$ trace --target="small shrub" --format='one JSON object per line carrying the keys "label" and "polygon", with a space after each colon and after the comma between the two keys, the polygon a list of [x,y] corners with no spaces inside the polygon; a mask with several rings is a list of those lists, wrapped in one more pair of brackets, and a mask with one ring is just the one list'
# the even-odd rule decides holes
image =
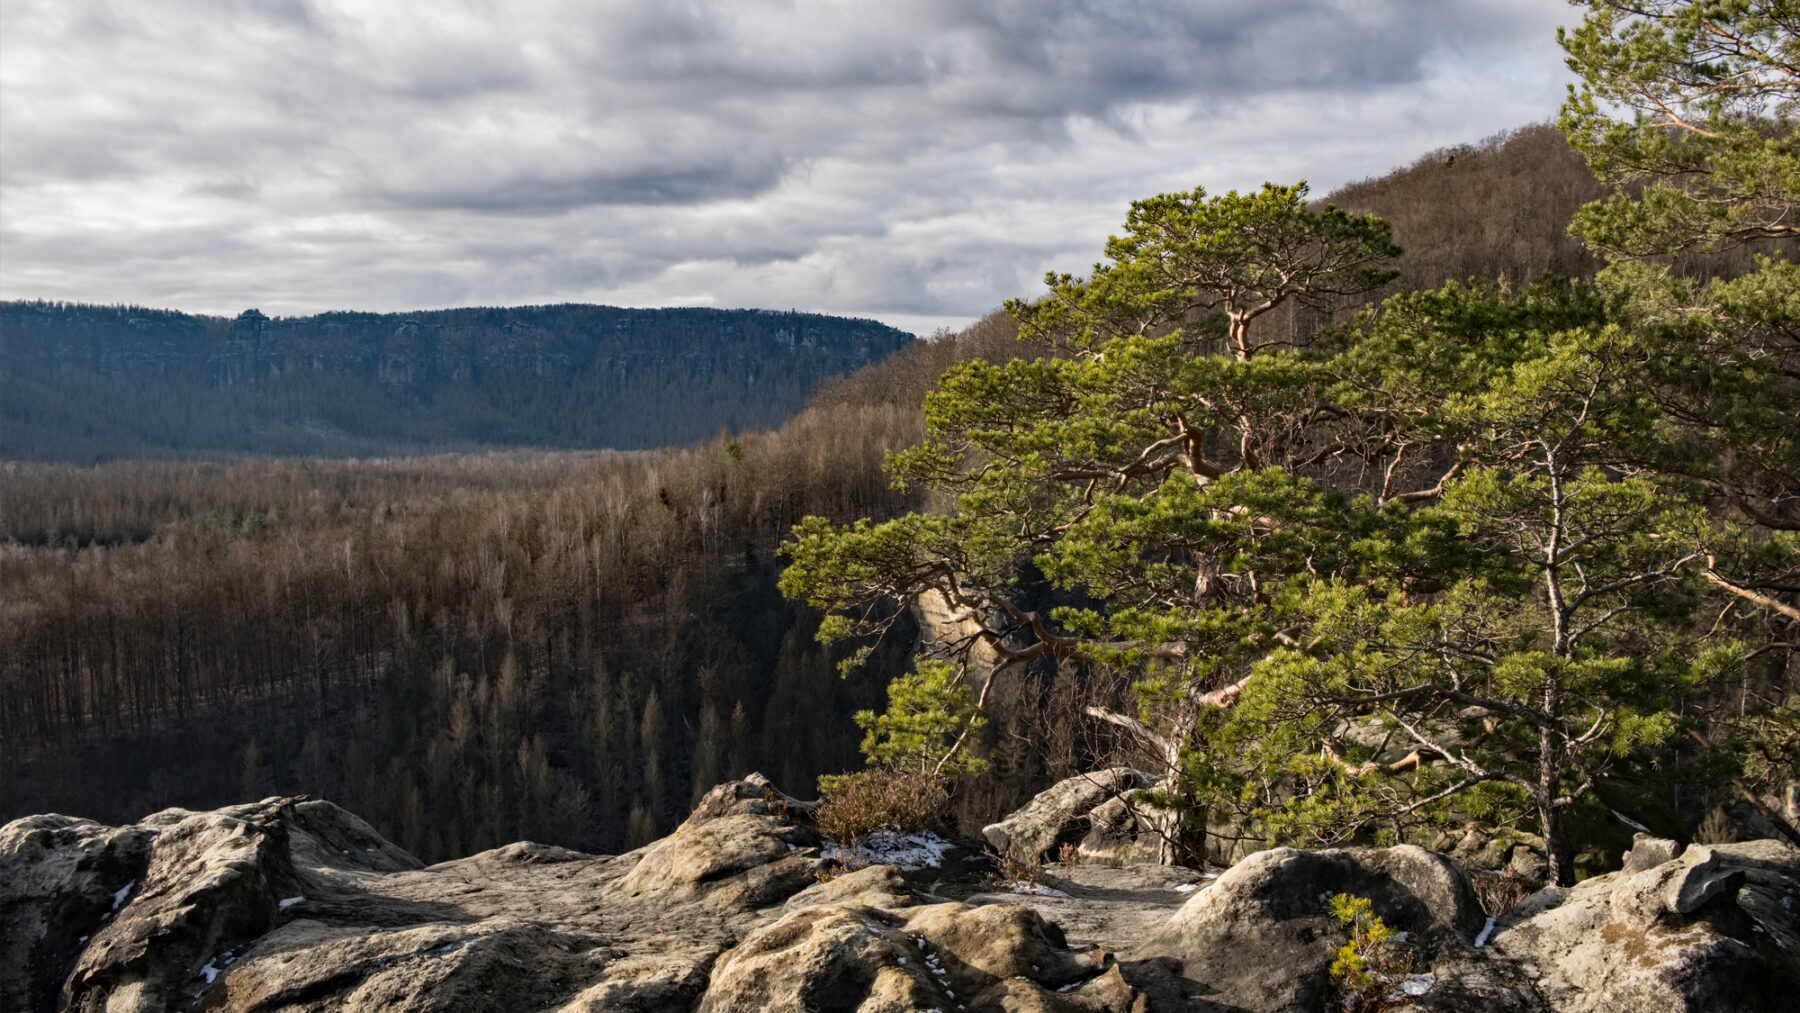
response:
{"label": "small shrub", "polygon": [[1015,885],[1040,886],[1045,884],[1046,877],[1042,862],[1036,856],[1024,857],[1010,850],[1000,855],[990,849],[986,852],[996,869],[986,876],[987,884],[991,889],[1003,889]]}
{"label": "small shrub", "polygon": [[1694,835],[1694,842],[1708,845],[1734,843],[1737,839],[1736,827],[1725,806],[1715,806],[1698,826]]}
{"label": "small shrub", "polygon": [[979,774],[987,770],[988,762],[959,746],[970,737],[979,739],[985,720],[959,670],[939,661],[919,660],[914,671],[898,676],[888,684],[889,703],[886,712],[861,711],[854,715],[855,722],[867,732],[860,748],[869,762],[901,768],[937,771],[949,777]]}
{"label": "small shrub", "polygon": [[1073,867],[1081,864],[1083,857],[1078,846],[1072,843],[1063,843],[1059,849],[1057,860],[1059,864]]}
{"label": "small shrub", "polygon": [[933,828],[942,824],[950,802],[947,780],[937,774],[896,770],[889,768],[874,768],[860,772],[819,778],[823,800],[815,815],[823,834],[848,849],[867,835],[881,831],[910,832]]}
{"label": "small shrub", "polygon": [[1331,981],[1339,988],[1342,1008],[1351,1013],[1374,1013],[1410,1003],[1412,997],[1396,989],[1411,973],[1412,955],[1374,912],[1371,902],[1366,898],[1338,893],[1330,901],[1331,911],[1349,934],[1349,939],[1339,949],[1330,970]]}
{"label": "small shrub", "polygon": [[1477,872],[1470,876],[1471,885],[1482,908],[1488,916],[1498,918],[1542,887],[1541,883],[1520,876],[1509,867],[1501,872]]}

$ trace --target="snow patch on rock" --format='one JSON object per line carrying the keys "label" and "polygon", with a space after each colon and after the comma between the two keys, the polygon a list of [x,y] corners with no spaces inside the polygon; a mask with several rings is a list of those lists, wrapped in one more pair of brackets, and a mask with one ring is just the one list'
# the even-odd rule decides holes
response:
{"label": "snow patch on rock", "polygon": [[944,857],[952,845],[933,832],[897,833],[884,831],[869,834],[849,849],[828,839],[821,853],[824,859],[854,866],[889,865],[908,871],[940,867]]}

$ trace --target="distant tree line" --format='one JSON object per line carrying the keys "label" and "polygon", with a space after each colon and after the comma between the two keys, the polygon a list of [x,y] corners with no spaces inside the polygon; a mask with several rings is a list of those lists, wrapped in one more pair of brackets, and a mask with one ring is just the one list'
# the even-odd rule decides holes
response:
{"label": "distant tree line", "polygon": [[272,318],[252,309],[232,319],[129,307],[43,302],[0,303],[6,346],[0,389],[0,457],[82,461],[209,452],[346,456],[506,447],[643,449],[689,444],[717,433],[777,425],[800,409],[821,381],[882,360],[911,336],[873,321],[761,310],[635,309],[580,305],[464,309],[395,314],[333,312],[303,318]]}

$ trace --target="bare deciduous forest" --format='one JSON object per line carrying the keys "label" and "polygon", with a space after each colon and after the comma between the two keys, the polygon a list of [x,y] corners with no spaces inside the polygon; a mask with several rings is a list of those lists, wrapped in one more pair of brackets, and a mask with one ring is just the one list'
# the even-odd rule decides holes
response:
{"label": "bare deciduous forest", "polygon": [[372,460],[254,459],[195,462],[120,461],[92,467],[16,462],[5,464],[3,772],[6,816],[58,809],[123,820],[164,805],[214,805],[226,799],[300,790],[358,805],[403,844],[434,860],[526,837],[605,851],[648,838],[685,813],[693,795],[726,776],[756,767],[795,785],[854,762],[859,733],[844,715],[880,700],[877,676],[844,681],[811,634],[817,621],[776,592],[774,545],[807,512],[846,518],[904,508],[880,469],[883,452],[918,438],[916,398],[865,397],[870,386],[985,348],[1009,350],[1003,325],[935,345],[918,345],[781,427],[666,453],[511,453]]}

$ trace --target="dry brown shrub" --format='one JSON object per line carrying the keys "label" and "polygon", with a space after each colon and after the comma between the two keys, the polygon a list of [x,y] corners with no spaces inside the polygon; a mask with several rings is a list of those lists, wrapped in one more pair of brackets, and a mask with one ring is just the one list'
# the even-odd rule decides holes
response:
{"label": "dry brown shrub", "polygon": [[947,779],[933,773],[900,771],[888,768],[875,768],[857,773],[821,778],[822,801],[815,816],[824,835],[844,846],[849,846],[870,834],[882,831],[907,832],[928,829],[941,825],[950,803]]}
{"label": "dry brown shrub", "polygon": [[1488,916],[1497,918],[1543,887],[1542,883],[1520,876],[1510,868],[1500,872],[1477,872],[1470,877],[1472,887],[1482,908]]}
{"label": "dry brown shrub", "polygon": [[1697,828],[1693,838],[1696,843],[1712,845],[1734,843],[1737,839],[1736,827],[1725,806],[1715,806],[1707,815]]}
{"label": "dry brown shrub", "polygon": [[989,848],[986,853],[995,868],[986,877],[987,885],[993,889],[1008,889],[1017,885],[1032,886],[1045,885],[1047,878],[1042,862],[1036,855],[1024,856],[1010,850],[1004,853],[997,853]]}

